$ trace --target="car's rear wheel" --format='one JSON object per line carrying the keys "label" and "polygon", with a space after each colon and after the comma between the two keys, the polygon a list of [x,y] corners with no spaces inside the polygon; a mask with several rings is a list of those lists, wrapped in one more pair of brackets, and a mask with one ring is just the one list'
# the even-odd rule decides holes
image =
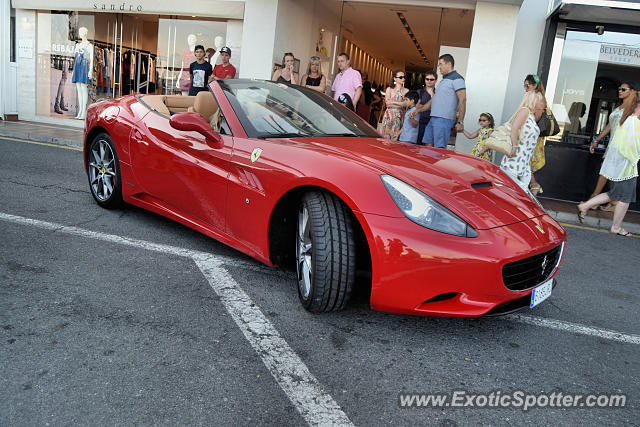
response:
{"label": "car's rear wheel", "polygon": [[100,206],[109,209],[119,207],[122,203],[122,191],[121,178],[117,153],[115,146],[110,136],[106,133],[99,133],[90,143],[86,159],[90,189],[93,197]]}
{"label": "car's rear wheel", "polygon": [[296,240],[296,258],[299,299],[306,310],[313,312],[323,312],[341,309],[345,306],[352,292],[355,277],[356,255],[352,224],[348,209],[337,196],[324,192],[311,192],[304,195],[299,207]]}

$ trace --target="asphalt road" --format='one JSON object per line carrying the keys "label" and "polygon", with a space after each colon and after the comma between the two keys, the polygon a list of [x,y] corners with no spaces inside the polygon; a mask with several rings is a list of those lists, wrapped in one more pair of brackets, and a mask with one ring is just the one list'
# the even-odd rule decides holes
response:
{"label": "asphalt road", "polygon": [[[341,312],[319,315],[308,314],[298,303],[293,272],[272,270],[215,241],[161,217],[133,207],[107,212],[96,205],[89,192],[80,151],[0,139],[0,370],[0,425],[124,424],[297,425],[328,422],[326,413],[300,410],[312,392],[336,404],[330,409],[355,425],[548,425],[639,425],[640,331],[638,271],[640,240],[571,227],[565,259],[551,298],[540,306],[522,313],[539,324],[524,323],[515,317],[472,320],[410,317],[373,312],[362,295]],[[462,389],[473,393],[508,392],[625,393],[628,397],[626,408],[537,408],[525,411],[520,408],[399,408],[399,392],[449,393]],[[186,250],[188,254],[210,254],[219,267],[208,277],[195,258],[143,243],[156,243]],[[243,303],[248,317],[257,312],[272,332],[251,335],[254,318],[247,320],[248,333],[233,312]],[[247,294],[238,301],[222,295],[226,289]],[[298,381],[287,383],[287,369],[302,374]],[[623,335],[617,340],[600,331],[616,331]],[[562,328],[550,327],[549,319],[561,321]],[[75,226],[71,229],[56,228],[53,224]]]}

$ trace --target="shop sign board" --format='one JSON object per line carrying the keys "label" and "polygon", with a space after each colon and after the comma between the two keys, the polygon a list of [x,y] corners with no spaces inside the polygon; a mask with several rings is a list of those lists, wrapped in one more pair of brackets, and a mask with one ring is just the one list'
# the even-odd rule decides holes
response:
{"label": "shop sign board", "polygon": [[622,45],[613,45],[601,44],[600,51],[599,62],[613,63],[622,65],[635,66],[640,67],[640,48]]}
{"label": "shop sign board", "polygon": [[21,58],[32,59],[34,52],[34,39],[18,39],[18,57]]}
{"label": "shop sign board", "polygon": [[[191,0],[181,3],[178,8],[175,0],[129,0],[125,1],[119,0],[55,0],[55,10],[61,10],[112,13],[132,13],[212,17],[232,19],[244,19],[244,1],[204,0]],[[50,0],[12,0],[12,7],[18,9],[51,10],[52,6]]]}

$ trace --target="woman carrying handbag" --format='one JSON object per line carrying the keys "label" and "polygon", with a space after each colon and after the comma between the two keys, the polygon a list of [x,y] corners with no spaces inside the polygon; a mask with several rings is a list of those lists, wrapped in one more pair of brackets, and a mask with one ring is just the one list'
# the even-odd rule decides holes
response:
{"label": "woman carrying handbag", "polygon": [[[530,163],[531,157],[535,148],[540,131],[537,122],[543,114],[545,106],[545,101],[543,97],[539,92],[532,91],[525,94],[519,108],[510,121],[505,126],[509,131],[509,136],[511,145],[511,149],[502,160],[500,165],[501,169],[515,179],[519,180],[523,185],[528,187],[531,179],[531,170]],[[495,130],[492,135],[487,141],[487,147],[491,149],[497,149],[498,151],[507,152],[502,148],[493,146],[492,139],[497,136]]]}

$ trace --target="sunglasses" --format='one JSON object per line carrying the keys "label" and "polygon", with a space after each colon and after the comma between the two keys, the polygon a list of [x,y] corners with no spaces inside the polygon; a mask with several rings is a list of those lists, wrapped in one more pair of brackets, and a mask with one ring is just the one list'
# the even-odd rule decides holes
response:
{"label": "sunglasses", "polygon": [[434,81],[437,79],[433,78],[425,78],[426,81]]}
{"label": "sunglasses", "polygon": [[525,89],[529,89],[527,88],[534,86],[527,83],[526,83],[523,85]]}
{"label": "sunglasses", "polygon": [[624,92],[631,90],[630,88],[626,87],[620,87],[616,90]]}
{"label": "sunglasses", "polygon": [[482,122],[488,121],[488,119],[484,118],[482,118],[477,121]]}
{"label": "sunglasses", "polygon": [[404,74],[403,76],[396,76],[395,78],[401,79],[405,79],[405,78]]}

